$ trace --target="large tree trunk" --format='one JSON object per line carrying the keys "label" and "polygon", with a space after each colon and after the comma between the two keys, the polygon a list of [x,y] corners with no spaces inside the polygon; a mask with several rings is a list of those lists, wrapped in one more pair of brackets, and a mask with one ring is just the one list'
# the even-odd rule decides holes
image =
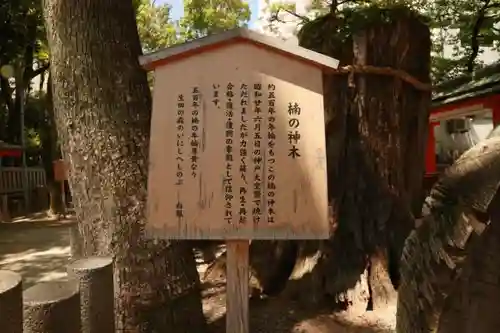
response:
{"label": "large tree trunk", "polygon": [[51,56],[51,68],[56,120],[65,155],[70,161],[70,184],[83,242],[83,254],[113,254],[115,261],[117,327],[122,332],[202,332],[207,328],[201,306],[198,275],[191,249],[185,243],[148,240],[144,236],[147,165],[151,104],[146,75],[137,61],[141,52],[132,1],[114,0],[83,0],[75,2],[64,0],[45,0],[45,12]]}
{"label": "large tree trunk", "polygon": [[61,183],[55,180],[54,173],[53,162],[57,159],[61,159],[60,148],[58,141],[58,136],[54,113],[51,75],[49,73],[47,91],[45,98],[45,117],[46,121],[40,135],[42,150],[42,161],[46,175],[46,179],[50,197],[49,204],[50,211],[54,214],[63,214],[64,212],[62,191],[61,188]]}
{"label": "large tree trunk", "polygon": [[[370,308],[386,307],[388,303],[395,303],[398,260],[406,237],[413,226],[412,204],[420,194],[424,169],[423,157],[426,137],[430,92],[420,90],[400,79],[392,76],[365,74],[349,75],[333,75],[325,77],[325,110],[327,142],[329,195],[332,209],[332,223],[337,227],[334,236],[327,242],[307,242],[303,244],[290,286],[297,297],[309,298],[313,289],[321,297],[331,295],[336,303],[348,309],[364,311]],[[403,70],[423,82],[429,82],[430,62],[430,38],[428,28],[410,12],[399,9],[395,12],[379,10],[380,20],[371,8],[370,18],[375,20],[356,32],[353,40],[349,34],[342,35],[346,26],[356,29],[351,18],[336,19],[330,15],[307,24],[301,32],[300,41],[303,46],[325,53],[340,60],[342,65],[369,65]],[[382,17],[393,17],[389,22],[384,22]]]}
{"label": "large tree trunk", "polygon": [[445,303],[439,322],[438,333],[473,333],[477,332],[492,333],[497,332],[500,325],[500,317],[497,310],[500,306],[500,256],[497,255],[500,251],[500,191],[498,191],[489,206],[488,213],[490,220],[490,224],[486,229],[480,242],[475,242],[461,275]]}
{"label": "large tree trunk", "polygon": [[[443,310],[447,312],[441,319],[441,326],[444,331],[450,329],[450,321],[464,309],[454,301],[446,298],[454,293],[459,293],[458,297],[464,296],[460,288],[471,283],[467,281],[467,272],[476,259],[474,255],[467,260],[468,253],[475,252],[481,253],[490,245],[491,230],[484,231],[488,220],[488,211],[500,184],[500,137],[495,137],[484,141],[467,151],[448,169],[435,185],[425,203],[423,213],[423,223],[407,238],[402,258],[401,271],[402,282],[399,291],[397,315],[397,331],[403,333],[413,333],[430,332],[438,329],[441,314]],[[465,277],[460,276],[462,272],[466,273]],[[469,314],[471,309],[465,309]]]}

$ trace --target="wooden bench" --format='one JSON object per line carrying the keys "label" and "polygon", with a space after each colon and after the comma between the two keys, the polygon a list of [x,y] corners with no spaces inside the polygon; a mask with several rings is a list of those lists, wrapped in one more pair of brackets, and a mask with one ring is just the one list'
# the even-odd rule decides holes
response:
{"label": "wooden bench", "polygon": [[[23,174],[23,169],[18,167],[0,167],[0,220],[6,221],[11,219],[11,208],[15,208],[16,213],[22,211],[22,205],[24,201]],[[31,168],[27,168],[28,190],[31,192],[36,189],[42,187],[46,187],[45,169],[37,167],[33,167]]]}

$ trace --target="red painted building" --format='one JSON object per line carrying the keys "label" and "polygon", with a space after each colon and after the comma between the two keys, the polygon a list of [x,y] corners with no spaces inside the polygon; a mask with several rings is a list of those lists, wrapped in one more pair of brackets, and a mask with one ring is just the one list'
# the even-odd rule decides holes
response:
{"label": "red painted building", "polygon": [[460,155],[481,140],[487,137],[496,126],[500,125],[500,61],[479,71],[472,76],[468,75],[446,82],[437,87],[434,94],[430,118],[430,124],[426,158],[426,169],[428,177],[434,175],[453,162]]}
{"label": "red painted building", "polygon": [[2,157],[20,157],[22,154],[22,148],[19,146],[6,143],[5,142],[0,140],[0,161]]}

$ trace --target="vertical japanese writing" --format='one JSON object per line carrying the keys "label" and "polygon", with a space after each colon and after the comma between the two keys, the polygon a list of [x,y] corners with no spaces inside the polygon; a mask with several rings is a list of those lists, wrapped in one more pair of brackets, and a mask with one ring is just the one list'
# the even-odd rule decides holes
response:
{"label": "vertical japanese writing", "polygon": [[276,98],[275,94],[276,86],[273,84],[268,84],[268,131],[267,133],[268,137],[267,156],[268,154],[267,163],[267,219],[268,223],[275,223],[275,197],[276,185],[275,164],[276,162],[274,149],[276,144],[276,115],[275,104]]}
{"label": "vertical japanese writing", "polygon": [[[183,95],[179,94],[177,97],[177,111],[176,124],[177,134],[176,132],[177,139],[176,144],[177,150],[176,155],[177,169],[176,176],[177,180],[176,185],[179,186],[183,185],[184,179],[184,175],[182,163],[184,160],[183,154],[184,140],[184,127],[185,105],[185,100]],[[183,204],[180,200],[179,195],[179,188],[177,191],[176,216],[180,221],[184,216]]]}
{"label": "vertical japanese writing", "polygon": [[220,108],[220,99],[219,94],[220,84],[213,84],[213,92],[212,101],[217,108]]}
{"label": "vertical japanese writing", "polygon": [[301,156],[298,146],[301,137],[299,129],[300,123],[299,117],[301,113],[301,109],[297,102],[293,103],[291,101],[288,105],[288,123],[289,127],[288,134],[288,141],[290,145],[288,156],[292,157],[294,159]]}
{"label": "vertical japanese writing", "polygon": [[254,83],[254,96],[253,102],[254,112],[253,123],[254,127],[253,148],[253,152],[252,156],[253,160],[253,172],[254,176],[253,189],[253,206],[252,213],[253,223],[259,223],[261,218],[262,210],[261,212],[262,201],[262,161],[263,163],[261,145],[262,138],[261,133],[262,117],[261,115],[262,111],[261,107],[262,101],[262,85],[259,83]]}
{"label": "vertical japanese writing", "polygon": [[176,145],[177,149],[176,157],[177,165],[177,169],[176,176],[177,180],[176,185],[181,186],[184,180],[184,175],[182,163],[184,159],[183,157],[184,137],[184,126],[185,104],[184,95],[180,94],[177,97],[177,116],[176,121],[177,135],[177,141]]}
{"label": "vertical japanese writing", "polygon": [[226,100],[225,111],[226,115],[225,130],[225,151],[226,173],[224,182],[225,200],[225,219],[227,223],[233,223],[232,208],[232,201],[234,196],[232,187],[233,183],[232,166],[233,168],[233,149],[234,127],[233,119],[234,117],[234,108],[233,101],[235,100],[233,91],[234,85],[228,82],[226,92]]}
{"label": "vertical japanese writing", "polygon": [[247,195],[248,191],[246,174],[247,170],[248,142],[248,117],[247,119],[248,111],[248,102],[249,96],[248,85],[242,84],[240,88],[240,105],[241,109],[240,132],[240,164],[239,166],[240,176],[242,183],[239,189],[240,202],[239,217],[239,223],[244,224],[247,222],[247,210],[246,206],[247,202]]}
{"label": "vertical japanese writing", "polygon": [[199,108],[201,100],[201,96],[200,91],[198,87],[194,87],[192,91],[192,101],[191,124],[191,168],[192,176],[195,177],[197,176],[198,164],[198,152],[200,145],[199,128],[200,124],[199,113]]}

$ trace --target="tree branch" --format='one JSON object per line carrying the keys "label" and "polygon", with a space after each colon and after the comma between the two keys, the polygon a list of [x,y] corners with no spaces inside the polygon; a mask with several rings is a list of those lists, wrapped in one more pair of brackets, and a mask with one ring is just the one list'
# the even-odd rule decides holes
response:
{"label": "tree branch", "polygon": [[372,1],[370,0],[332,0],[330,4],[329,5],[330,10],[330,14],[335,14],[337,11],[339,6],[343,4],[351,3],[355,4],[362,3],[369,3]]}
{"label": "tree branch", "polygon": [[295,12],[291,11],[287,9],[282,9],[286,12],[296,17],[297,18],[298,18],[305,22],[309,22],[311,20],[308,17],[300,15]]}
{"label": "tree branch", "polygon": [[483,6],[479,10],[471,34],[472,35],[471,40],[471,47],[472,51],[467,62],[467,72],[471,74],[474,70],[474,64],[477,57],[479,53],[479,33],[484,22],[486,17],[486,12],[490,5],[491,0],[485,0]]}
{"label": "tree branch", "polygon": [[338,6],[339,5],[338,0],[332,0],[331,4],[330,5],[330,14],[334,15],[336,13]]}
{"label": "tree branch", "polygon": [[283,8],[279,8],[271,17],[270,21],[276,21],[282,23],[289,23],[279,18],[279,15],[280,11],[284,11],[289,14],[301,20],[303,21],[301,22],[309,22],[310,20],[308,17],[300,15],[293,11]]}

